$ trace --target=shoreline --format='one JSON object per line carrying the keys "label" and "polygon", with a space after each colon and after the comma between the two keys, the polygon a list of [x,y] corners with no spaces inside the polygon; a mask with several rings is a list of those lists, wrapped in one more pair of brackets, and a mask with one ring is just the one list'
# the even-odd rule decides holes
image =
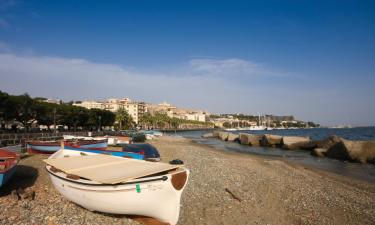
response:
{"label": "shoreline", "polygon": [[293,167],[301,169],[306,169],[316,173],[321,174],[325,176],[330,176],[331,178],[338,179],[345,182],[354,183],[360,184],[365,183],[369,185],[374,185],[375,187],[375,183],[369,181],[364,179],[361,179],[336,173],[331,171],[322,169],[311,165],[307,165],[302,163],[294,162],[290,160],[288,160],[280,156],[281,157],[275,156],[270,156],[258,154],[254,154],[251,152],[245,152],[229,151],[224,149],[220,149],[213,146],[202,143],[199,143],[194,140],[190,138],[182,137],[189,140],[193,143],[201,146],[209,148],[213,151],[218,151],[223,153],[224,154],[229,154],[229,155],[233,154],[239,156],[245,156],[253,158],[259,160],[272,160],[281,161]]}
{"label": "shoreline", "polygon": [[[212,224],[316,224],[372,224],[375,219],[375,185],[359,181],[355,181],[333,174],[329,175],[325,172],[320,172],[279,160],[265,159],[261,157],[239,153],[222,151],[206,145],[195,143],[191,139],[171,136],[164,136],[147,142],[158,148],[164,163],[174,159],[182,159],[191,173],[187,186],[182,194],[179,225]],[[34,155],[22,159],[15,175],[5,189],[0,190],[0,221],[5,224],[119,224],[131,225],[139,223],[123,215],[112,215],[96,212],[92,212],[67,200],[58,193],[53,186],[46,172],[42,159],[48,156]],[[9,192],[21,186],[35,191],[35,200],[15,200]]]}
{"label": "shoreline", "polygon": [[[160,150],[164,161],[174,158],[173,156],[184,156],[187,167],[192,170],[192,177],[183,196],[181,224],[197,224],[201,223],[208,224],[371,224],[375,219],[375,185],[359,180],[355,180],[339,175],[316,169],[312,169],[293,163],[275,159],[267,159],[257,156],[235,152],[230,152],[217,149],[215,147],[197,143],[188,138],[167,136],[157,140],[149,141]],[[202,186],[206,189],[210,189],[214,193],[200,193],[196,186]],[[205,202],[203,207],[199,204],[192,208],[194,198]],[[225,191],[227,188],[242,201],[238,201]],[[179,150],[172,147],[187,145],[187,148]],[[193,219],[195,214],[199,215],[202,220]],[[198,177],[206,172],[205,178]],[[227,206],[217,208],[221,203]],[[222,213],[211,213],[216,210]],[[214,161],[220,164],[215,166]],[[201,182],[206,184],[196,184]]]}

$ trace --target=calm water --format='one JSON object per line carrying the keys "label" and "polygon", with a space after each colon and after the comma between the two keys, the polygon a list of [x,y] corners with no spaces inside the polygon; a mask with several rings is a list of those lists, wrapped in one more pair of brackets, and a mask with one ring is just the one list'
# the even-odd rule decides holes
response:
{"label": "calm water", "polygon": [[[375,183],[375,165],[369,164],[350,163],[328,158],[319,158],[310,155],[310,152],[306,151],[288,151],[275,148],[253,147],[237,144],[239,143],[227,142],[214,138],[201,138],[202,134],[207,133],[207,131],[186,131],[182,132],[178,132],[175,134],[171,134],[185,137],[193,139],[195,142],[208,145],[220,150],[238,152],[258,155],[264,157],[282,159],[303,165],[322,169],[342,175]],[[365,127],[363,128],[356,128],[334,129],[327,128],[307,129],[278,130],[262,131],[239,131],[242,132],[260,134],[272,134],[288,136],[308,136],[314,140],[323,139],[331,135],[337,135],[344,138],[352,140],[375,140],[375,127]],[[234,133],[238,133],[236,130]]]}

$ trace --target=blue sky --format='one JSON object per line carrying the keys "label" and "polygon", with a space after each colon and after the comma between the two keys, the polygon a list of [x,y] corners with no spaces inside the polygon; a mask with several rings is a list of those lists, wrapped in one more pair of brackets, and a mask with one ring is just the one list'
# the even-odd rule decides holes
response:
{"label": "blue sky", "polygon": [[0,89],[15,94],[27,92],[34,96],[43,96],[67,100],[78,99],[99,99],[128,96],[134,99],[156,102],[167,101],[179,106],[203,109],[217,113],[230,113],[234,112],[249,113],[292,114],[301,119],[314,121],[329,125],[338,124],[375,125],[375,92],[373,88],[375,77],[375,1],[369,1],[169,1],[42,1],[0,0]]}

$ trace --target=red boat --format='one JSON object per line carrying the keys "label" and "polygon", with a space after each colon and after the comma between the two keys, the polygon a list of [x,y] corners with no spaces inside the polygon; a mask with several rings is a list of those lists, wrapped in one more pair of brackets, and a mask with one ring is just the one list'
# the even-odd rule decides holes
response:
{"label": "red boat", "polygon": [[19,155],[16,153],[8,150],[2,149],[0,149],[0,187],[1,187],[11,178],[14,173],[16,169],[17,164],[19,160]]}

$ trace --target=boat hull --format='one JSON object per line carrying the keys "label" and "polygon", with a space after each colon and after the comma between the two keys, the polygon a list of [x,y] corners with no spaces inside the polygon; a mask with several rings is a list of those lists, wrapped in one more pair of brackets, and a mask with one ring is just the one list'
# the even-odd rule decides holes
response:
{"label": "boat hull", "polygon": [[[190,171],[185,168],[180,168],[180,170],[156,176],[151,176],[144,178],[134,179],[126,183],[112,184],[103,184],[88,180],[83,179],[73,180],[69,178],[66,174],[61,171],[54,171],[48,164],[46,167],[53,185],[58,191],[62,195],[67,199],[91,211],[95,211],[113,214],[135,215],[152,217],[160,221],[172,224],[177,224],[179,216],[181,195],[187,183]],[[54,158],[65,157],[66,155],[73,156],[80,155],[77,152],[65,149],[54,154],[49,158]]]}
{"label": "boat hull", "polygon": [[105,150],[108,146],[108,145],[107,141],[104,141],[95,143],[79,144],[81,143],[75,144],[71,144],[67,143],[66,146],[71,146],[73,147],[84,148],[98,150]]}
{"label": "boat hull", "polygon": [[37,154],[51,154],[57,151],[61,148],[61,145],[55,144],[57,145],[48,145],[50,146],[43,145],[31,144],[27,144],[27,151],[28,153]]}
{"label": "boat hull", "polygon": [[50,175],[51,180],[56,189],[67,199],[91,211],[96,211],[114,214],[141,215],[156,218],[158,220],[172,224],[176,224],[179,217],[181,191],[175,191],[169,180],[163,181],[158,181],[138,184],[140,192],[137,194],[137,184],[114,185],[102,186],[91,186],[79,184],[61,180],[53,175]]}
{"label": "boat hull", "polygon": [[16,169],[19,159],[19,155],[16,153],[15,152],[3,149],[0,149],[0,187],[1,187],[7,183],[13,175],[15,173]]}
{"label": "boat hull", "polygon": [[[61,144],[57,142],[47,143],[29,142],[31,143],[27,143],[27,152],[33,154],[52,154],[61,149]],[[70,146],[76,148],[83,148],[95,150],[104,150],[106,149],[108,145],[106,140],[104,141],[97,141],[91,142],[93,141],[73,142],[65,141],[64,144],[66,146]]]}
{"label": "boat hull", "polygon": [[121,157],[127,157],[142,160],[144,159],[144,155],[139,154],[130,152],[119,151],[103,150],[90,149],[78,148],[74,148],[69,146],[65,146],[64,148],[69,150],[73,150],[82,152],[86,152],[100,154],[106,154]]}
{"label": "boat hull", "polygon": [[14,174],[16,170],[16,165],[14,166],[5,172],[4,173],[0,173],[0,187],[4,186],[10,179]]}

